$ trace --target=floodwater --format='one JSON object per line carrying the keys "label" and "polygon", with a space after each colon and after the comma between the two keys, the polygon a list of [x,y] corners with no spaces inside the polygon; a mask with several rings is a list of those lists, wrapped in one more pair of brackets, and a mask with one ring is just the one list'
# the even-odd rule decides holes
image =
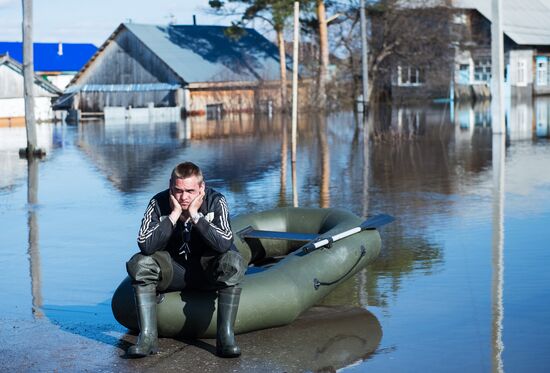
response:
{"label": "floodwater", "polygon": [[[18,157],[18,149],[25,146],[25,128],[0,128],[0,371],[115,371],[195,369],[200,366],[211,371],[275,371],[418,372],[423,371],[468,372],[544,372],[550,365],[550,126],[550,98],[516,104],[507,112],[507,136],[492,135],[489,106],[481,104],[380,108],[373,111],[368,132],[351,112],[327,116],[300,115],[295,175],[291,166],[290,119],[232,115],[216,122],[197,118],[179,123],[85,122],[78,126],[45,123],[38,126],[39,146],[47,150],[46,158],[29,164]],[[387,212],[398,220],[382,229],[383,250],[377,261],[328,296],[320,305],[289,326],[239,336],[243,357],[228,362],[211,354],[212,342],[192,345],[187,359],[183,341],[162,339],[160,356],[132,362],[123,358],[124,349],[136,340],[110,314],[110,297],[125,274],[125,262],[136,250],[135,240],[142,215],[150,196],[167,186],[170,169],[181,160],[191,160],[202,166],[208,184],[226,195],[232,215],[283,206],[342,207],[362,216]]]}

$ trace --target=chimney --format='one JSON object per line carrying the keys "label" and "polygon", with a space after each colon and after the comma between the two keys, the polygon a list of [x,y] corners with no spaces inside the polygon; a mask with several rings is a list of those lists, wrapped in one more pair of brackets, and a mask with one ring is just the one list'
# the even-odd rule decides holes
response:
{"label": "chimney", "polygon": [[60,56],[64,55],[63,54],[63,49],[62,42],[59,42],[58,45],[58,49],[57,54]]}
{"label": "chimney", "polygon": [[193,25],[196,26],[197,25],[196,22],[196,15],[193,15]]}

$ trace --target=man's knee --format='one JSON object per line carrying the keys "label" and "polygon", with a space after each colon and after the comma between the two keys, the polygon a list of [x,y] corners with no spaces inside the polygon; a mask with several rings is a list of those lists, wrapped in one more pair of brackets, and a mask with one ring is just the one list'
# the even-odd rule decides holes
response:
{"label": "man's knee", "polygon": [[213,272],[214,280],[218,283],[228,286],[234,286],[241,282],[247,269],[247,266],[243,258],[239,252],[230,250],[223,254],[216,260]]}
{"label": "man's knee", "polygon": [[144,285],[155,284],[158,290],[164,290],[169,284],[172,279],[172,268],[170,256],[167,252],[161,251],[163,252],[157,252],[152,255],[144,255],[140,253],[135,254],[126,264],[127,271],[134,284],[139,284]]}

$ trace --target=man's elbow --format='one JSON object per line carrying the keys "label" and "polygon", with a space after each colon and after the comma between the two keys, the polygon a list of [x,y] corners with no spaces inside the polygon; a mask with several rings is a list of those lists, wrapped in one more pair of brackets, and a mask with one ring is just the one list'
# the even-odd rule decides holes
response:
{"label": "man's elbow", "polygon": [[231,249],[233,245],[233,240],[227,240],[223,239],[225,240],[221,240],[220,244],[218,247],[218,251],[222,253],[225,253]]}
{"label": "man's elbow", "polygon": [[140,250],[140,252],[144,255],[151,255],[155,252],[150,245],[147,245],[147,242],[142,242],[138,241],[138,246]]}

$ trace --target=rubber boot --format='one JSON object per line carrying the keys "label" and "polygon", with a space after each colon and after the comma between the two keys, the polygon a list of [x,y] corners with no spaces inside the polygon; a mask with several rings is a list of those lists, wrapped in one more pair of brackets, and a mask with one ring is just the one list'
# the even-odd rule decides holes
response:
{"label": "rubber boot", "polygon": [[221,357],[238,357],[241,353],[240,349],[236,344],[234,334],[234,326],[240,298],[241,289],[233,286],[219,290],[218,295],[217,325],[216,346],[217,355]]}
{"label": "rubber boot", "polygon": [[127,355],[130,357],[144,357],[158,352],[157,312],[156,295],[156,286],[154,285],[134,285],[134,291],[138,314],[138,320],[140,329],[140,333],[136,345],[130,347],[127,351]]}

